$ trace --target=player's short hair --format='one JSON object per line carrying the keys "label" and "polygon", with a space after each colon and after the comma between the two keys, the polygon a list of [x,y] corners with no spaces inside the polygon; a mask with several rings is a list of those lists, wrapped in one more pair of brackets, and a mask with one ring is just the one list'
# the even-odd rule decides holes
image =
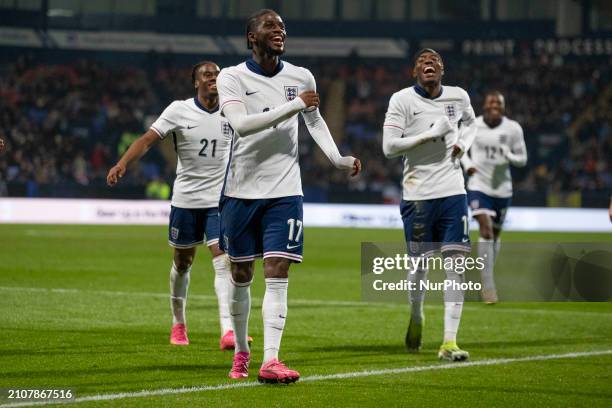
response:
{"label": "player's short hair", "polygon": [[217,64],[211,61],[201,61],[192,66],[192,71],[191,76],[192,80],[192,84],[195,84],[196,76],[199,69],[201,67],[205,65],[217,65]]}
{"label": "player's short hair", "polygon": [[413,65],[416,64],[417,59],[423,54],[427,52],[432,53],[436,55],[442,60],[442,56],[435,50],[431,48],[422,48],[414,55],[412,61]]}
{"label": "player's short hair", "polygon": [[265,15],[273,13],[278,15],[278,13],[271,9],[260,9],[260,10],[250,15],[247,19],[245,34],[247,45],[247,49],[253,49],[248,38],[248,33],[253,31],[260,18]]}
{"label": "player's short hair", "polygon": [[499,96],[503,99],[505,99],[504,95],[503,94],[500,90],[495,89],[491,89],[487,91],[486,92],[484,95],[485,100],[488,96]]}

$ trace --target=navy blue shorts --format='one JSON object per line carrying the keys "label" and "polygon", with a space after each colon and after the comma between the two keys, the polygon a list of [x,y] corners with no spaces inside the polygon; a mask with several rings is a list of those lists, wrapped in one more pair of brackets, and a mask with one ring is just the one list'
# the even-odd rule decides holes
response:
{"label": "navy blue shorts", "polygon": [[169,229],[169,244],[176,248],[190,248],[202,244],[205,238],[207,246],[211,246],[219,242],[220,231],[219,218],[219,212],[218,208],[197,209],[187,209],[171,206]]}
{"label": "navy blue shorts", "polygon": [[267,199],[242,199],[222,196],[220,203],[221,234],[223,238],[220,243],[221,249],[225,251],[232,262],[247,262],[263,256],[264,259],[270,257],[280,257],[289,259],[295,262],[301,262],[303,251],[303,196],[295,196]]}
{"label": "navy blue shorts", "polygon": [[439,249],[443,252],[452,251],[470,252],[470,245],[468,223],[468,212],[466,194],[460,194],[452,196],[427,200],[409,201],[402,200],[400,207],[404,228],[405,238],[408,245],[408,251],[410,255],[424,255],[429,256]]}
{"label": "navy blue shorts", "polygon": [[493,220],[493,226],[497,228],[501,228],[505,219],[507,210],[511,202],[511,197],[503,198],[493,197],[479,191],[468,191],[468,200],[473,217],[480,214],[488,214]]}

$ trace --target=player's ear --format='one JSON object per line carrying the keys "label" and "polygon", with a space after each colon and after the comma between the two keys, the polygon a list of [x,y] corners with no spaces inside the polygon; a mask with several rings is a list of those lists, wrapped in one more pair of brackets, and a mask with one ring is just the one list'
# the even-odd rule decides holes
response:
{"label": "player's ear", "polygon": [[253,47],[253,45],[252,45],[255,40],[255,33],[253,32],[248,32],[247,36],[248,44],[248,49],[252,49]]}

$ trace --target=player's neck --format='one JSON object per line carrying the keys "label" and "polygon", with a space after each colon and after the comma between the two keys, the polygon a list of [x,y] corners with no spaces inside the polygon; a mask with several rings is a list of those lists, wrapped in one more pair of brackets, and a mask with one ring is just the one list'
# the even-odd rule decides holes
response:
{"label": "player's neck", "polygon": [[502,118],[501,117],[496,119],[488,117],[489,116],[483,116],[483,119],[486,125],[491,128],[494,128],[500,125],[502,120]]}
{"label": "player's neck", "polygon": [[441,92],[442,87],[441,82],[440,82],[433,84],[424,84],[417,82],[417,85],[423,89],[429,96],[431,98],[435,98],[439,96]]}
{"label": "player's neck", "polygon": [[208,110],[210,111],[215,110],[218,106],[218,96],[208,96],[198,93],[197,98],[200,104]]}
{"label": "player's neck", "polygon": [[273,56],[266,54],[260,55],[259,53],[253,52],[252,58],[254,62],[256,62],[266,73],[271,74],[275,71],[280,60],[278,56]]}

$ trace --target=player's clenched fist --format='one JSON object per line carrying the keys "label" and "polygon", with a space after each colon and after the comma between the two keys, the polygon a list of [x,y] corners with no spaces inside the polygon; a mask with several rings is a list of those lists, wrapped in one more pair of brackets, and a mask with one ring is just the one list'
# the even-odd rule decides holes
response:
{"label": "player's clenched fist", "polygon": [[109,170],[107,177],[107,184],[112,187],[113,186],[118,182],[120,178],[122,178],[126,171],[126,167],[120,164],[117,164]]}
{"label": "player's clenched fist", "polygon": [[304,102],[306,104],[306,108],[313,107],[318,107],[320,102],[319,95],[317,92],[313,91],[303,91],[299,96]]}
{"label": "player's clenched fist", "polygon": [[435,121],[431,129],[433,135],[437,136],[436,137],[445,135],[447,133],[453,129],[452,125],[449,120],[447,116],[441,116]]}
{"label": "player's clenched fist", "polygon": [[345,156],[340,158],[340,160],[336,163],[336,167],[340,169],[345,169],[350,171],[350,176],[353,177],[358,175],[361,171],[362,165],[360,160],[351,156]]}

